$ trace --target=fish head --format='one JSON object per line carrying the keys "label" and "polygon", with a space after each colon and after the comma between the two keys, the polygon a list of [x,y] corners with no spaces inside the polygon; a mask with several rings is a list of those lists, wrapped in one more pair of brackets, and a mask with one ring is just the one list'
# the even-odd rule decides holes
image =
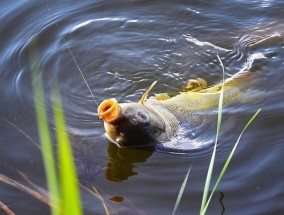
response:
{"label": "fish head", "polygon": [[125,103],[119,104],[116,99],[112,98],[112,99],[105,100],[100,104],[98,108],[98,112],[99,118],[103,119],[104,123],[105,130],[108,138],[113,142],[122,146],[130,147],[143,146],[157,142],[159,136],[165,132],[165,124],[161,118],[150,109],[146,105],[138,103]]}

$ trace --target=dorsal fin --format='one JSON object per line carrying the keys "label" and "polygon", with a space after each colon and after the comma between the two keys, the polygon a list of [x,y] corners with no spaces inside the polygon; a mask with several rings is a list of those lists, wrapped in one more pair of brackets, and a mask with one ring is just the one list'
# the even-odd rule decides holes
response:
{"label": "dorsal fin", "polygon": [[157,82],[158,81],[154,81],[148,89],[142,96],[139,102],[137,103],[141,104],[145,104],[144,103],[146,100],[148,95],[153,88]]}

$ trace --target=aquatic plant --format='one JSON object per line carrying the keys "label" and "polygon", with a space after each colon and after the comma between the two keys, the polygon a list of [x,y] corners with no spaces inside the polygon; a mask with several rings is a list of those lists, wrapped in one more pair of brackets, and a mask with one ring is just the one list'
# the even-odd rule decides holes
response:
{"label": "aquatic plant", "polygon": [[225,72],[224,67],[221,60],[217,54],[218,59],[220,62],[222,69],[222,85],[220,93],[218,109],[217,128],[216,132],[216,136],[213,150],[209,166],[205,183],[203,195],[202,199],[201,210],[202,212],[204,209],[204,205],[206,204],[207,198],[208,193],[212,174],[216,156],[216,152],[218,140],[219,135],[221,126],[222,116],[223,102],[224,88]]}
{"label": "aquatic plant", "polygon": [[58,145],[58,153],[60,169],[59,173],[61,192],[61,200],[60,205],[62,214],[71,215],[71,214],[78,215],[82,214],[81,203],[80,198],[79,187],[75,165],[73,157],[72,150],[68,134],[66,129],[63,110],[61,100],[59,94],[58,89],[55,85],[53,96],[54,98],[53,107],[55,122],[56,133]]}
{"label": "aquatic plant", "polygon": [[[222,83],[222,87],[220,93],[219,101],[218,106],[218,112],[217,125],[216,136],[211,158],[208,169],[204,187],[201,206],[200,211],[200,215],[204,215],[206,212],[212,197],[216,189],[220,183],[229,165],[242,136],[251,123],[253,122],[261,110],[261,108],[257,110],[257,111],[250,119],[246,124],[239,136],[234,146],[225,162],[225,163],[216,181],[209,197],[208,199],[209,189],[211,182],[211,178],[213,173],[213,169],[216,157],[216,152],[221,125],[222,118],[223,102],[224,88],[225,72],[223,64],[219,56],[217,54],[217,57],[219,61],[222,68],[222,76],[223,74]],[[192,165],[189,168],[184,180],[182,184],[173,210],[172,215],[175,215],[178,207],[186,185]]]}
{"label": "aquatic plant", "polygon": [[236,142],[227,159],[226,160],[225,164],[224,164],[222,169],[218,176],[217,181],[216,181],[212,191],[208,199],[206,200],[203,201],[207,203],[201,208],[200,214],[204,215],[205,214],[208,207],[211,199],[216,189],[220,183],[229,165],[237,147],[239,143],[241,138],[245,131],[249,126],[255,119],[261,110],[261,109],[262,108],[258,109],[256,113],[252,116],[243,129]]}
{"label": "aquatic plant", "polygon": [[223,167],[213,188],[209,197],[208,199],[207,197],[209,192],[209,188],[211,183],[211,179],[216,156],[216,152],[221,125],[222,118],[223,102],[224,86],[225,72],[223,64],[219,56],[217,55],[219,61],[222,68],[222,73],[223,77],[222,82],[222,88],[220,92],[218,111],[217,128],[215,141],[213,150],[210,162],[205,183],[204,188],[201,206],[200,213],[200,215],[204,215],[206,212],[214,192],[218,186],[222,179],[232,158],[239,143],[241,138],[245,131],[254,120],[257,116],[261,110],[262,109],[258,109],[256,113],[252,116],[243,129],[238,138]]}
{"label": "aquatic plant", "polygon": [[[40,74],[40,68],[39,61],[37,57],[37,50],[36,52],[37,46],[35,42],[31,44],[29,52],[30,61],[32,77],[32,82],[34,97],[34,102],[35,108],[38,127],[38,131],[41,144],[42,148],[42,153],[45,170],[47,181],[47,185],[50,192],[50,200],[52,204],[51,210],[53,215],[60,215],[58,205],[59,207],[59,190],[57,180],[56,166],[55,163],[53,148],[49,132],[46,110],[44,99],[44,95],[41,77]],[[43,105],[41,108],[41,103]]]}
{"label": "aquatic plant", "polygon": [[51,208],[52,215],[66,214],[71,215],[78,215],[82,214],[81,203],[79,193],[79,186],[70,143],[66,129],[63,110],[59,92],[56,84],[53,88],[53,108],[58,146],[59,170],[59,174],[57,174],[54,152],[49,130],[49,126],[47,118],[47,114],[44,99],[44,95],[41,75],[40,74],[40,67],[36,49],[37,45],[33,42],[29,51],[31,64],[32,78],[34,98],[37,122],[41,145],[42,145],[42,152],[48,187],[50,192]]}
{"label": "aquatic plant", "polygon": [[179,205],[181,199],[186,185],[188,180],[189,175],[191,170],[192,165],[190,165],[190,166],[183,182],[180,189],[175,205],[173,210],[172,215],[175,215]]}

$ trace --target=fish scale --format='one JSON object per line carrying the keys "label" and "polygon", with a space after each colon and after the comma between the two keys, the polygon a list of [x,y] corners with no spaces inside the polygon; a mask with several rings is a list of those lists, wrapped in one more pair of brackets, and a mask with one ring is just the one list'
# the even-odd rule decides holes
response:
{"label": "fish scale", "polygon": [[[175,96],[171,97],[164,93],[157,96],[153,96],[148,99],[146,98],[156,83],[156,80],[143,95],[138,103],[131,102],[119,104],[116,99],[111,99],[103,101],[98,109],[99,117],[103,119],[106,131],[111,141],[116,141],[119,145],[128,146],[143,145],[168,142],[177,138],[179,139],[184,137],[194,141],[205,140],[208,129],[215,125],[217,116],[216,111],[218,109],[220,93],[223,86],[224,90],[223,104],[225,105],[243,100],[241,92],[245,91],[249,86],[250,81],[254,78],[257,73],[243,70],[226,79],[223,83],[212,86],[195,92],[191,91],[183,92]],[[203,135],[205,138],[198,138]]]}

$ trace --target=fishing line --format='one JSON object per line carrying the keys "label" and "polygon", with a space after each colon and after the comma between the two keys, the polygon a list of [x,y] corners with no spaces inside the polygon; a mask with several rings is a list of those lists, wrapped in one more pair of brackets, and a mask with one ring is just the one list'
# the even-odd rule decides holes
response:
{"label": "fishing line", "polygon": [[[72,58],[84,81],[94,101],[98,108],[98,104],[93,93],[92,92],[87,81],[84,76],[82,71],[79,66],[79,65],[76,60],[75,57],[72,52],[70,47],[67,42],[64,35],[63,36],[63,40],[64,44],[67,48],[68,49],[70,54]],[[51,9],[48,4],[48,0],[44,1],[46,5],[46,7],[49,12],[54,20],[56,20],[51,10]],[[55,21],[55,24],[58,30],[60,30],[58,22]]]}

